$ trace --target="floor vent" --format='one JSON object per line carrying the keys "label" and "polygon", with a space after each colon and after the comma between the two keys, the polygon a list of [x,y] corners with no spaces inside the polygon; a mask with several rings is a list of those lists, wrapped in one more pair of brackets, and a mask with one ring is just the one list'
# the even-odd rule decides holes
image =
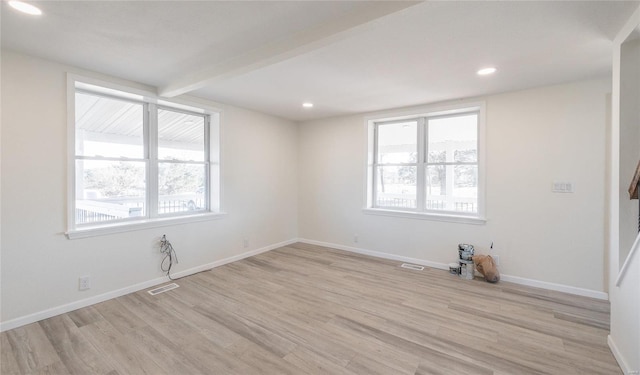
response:
{"label": "floor vent", "polygon": [[148,293],[152,295],[156,295],[167,291],[175,289],[179,287],[179,285],[175,283],[171,283],[148,291]]}
{"label": "floor vent", "polygon": [[411,269],[413,270],[417,270],[421,271],[424,270],[424,267],[419,265],[404,263],[400,266],[403,268]]}

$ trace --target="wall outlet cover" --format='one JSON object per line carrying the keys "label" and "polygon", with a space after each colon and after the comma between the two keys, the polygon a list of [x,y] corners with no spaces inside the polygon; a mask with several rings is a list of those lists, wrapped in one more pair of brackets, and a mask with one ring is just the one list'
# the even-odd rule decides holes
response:
{"label": "wall outlet cover", "polygon": [[87,290],[91,288],[90,280],[90,276],[83,276],[79,278],[79,290],[84,291],[82,290]]}

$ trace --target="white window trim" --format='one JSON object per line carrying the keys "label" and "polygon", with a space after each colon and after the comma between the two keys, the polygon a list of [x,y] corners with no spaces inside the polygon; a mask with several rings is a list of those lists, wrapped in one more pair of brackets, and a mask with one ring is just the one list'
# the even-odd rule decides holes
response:
{"label": "white window trim", "polygon": [[[158,98],[154,92],[89,77],[68,73],[67,78],[67,200],[67,230],[65,234],[68,239],[84,238],[172,225],[175,225],[219,219],[227,216],[222,207],[223,192],[221,158],[222,152],[220,139],[222,135],[221,123],[223,114],[221,109],[195,101],[180,99],[170,101],[165,99]],[[189,214],[156,217],[104,223],[93,225],[76,226],[74,218],[75,186],[75,100],[76,84],[96,86],[106,89],[107,96],[110,89],[130,94],[127,99],[138,100],[168,108],[210,115],[209,138],[209,185],[207,189],[209,197],[209,207],[207,211]]]}
{"label": "white window trim", "polygon": [[225,217],[227,213],[221,212],[209,212],[198,214],[192,214],[188,216],[177,216],[121,222],[105,224],[98,226],[83,227],[80,229],[70,230],[65,233],[68,239],[75,239],[92,237],[146,229],[166,226],[170,226],[191,223],[220,219]]}
{"label": "white window trim", "polygon": [[428,220],[470,224],[485,224],[487,219],[475,216],[467,216],[448,214],[440,214],[432,212],[402,211],[379,208],[363,208],[362,210],[364,214],[396,217],[414,219]]}
{"label": "white window trim", "polygon": [[[406,110],[384,112],[364,118],[364,129],[367,141],[366,146],[364,193],[364,205],[362,211],[366,214],[439,221],[470,224],[485,224],[487,220],[485,211],[486,201],[486,116],[486,105],[484,101],[477,101],[473,102],[462,102],[458,103],[416,107]],[[373,203],[374,192],[373,174],[375,141],[374,132],[376,122],[393,121],[411,119],[418,117],[449,115],[468,112],[475,109],[479,113],[478,122],[478,209],[477,214],[466,214],[447,211],[440,212],[395,210],[387,208],[375,208]]]}

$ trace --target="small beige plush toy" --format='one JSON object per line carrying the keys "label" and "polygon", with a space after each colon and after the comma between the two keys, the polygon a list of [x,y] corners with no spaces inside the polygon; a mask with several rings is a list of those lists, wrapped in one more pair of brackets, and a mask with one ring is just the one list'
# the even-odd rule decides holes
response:
{"label": "small beige plush toy", "polygon": [[499,281],[500,277],[498,270],[494,261],[492,257],[488,255],[474,255],[472,259],[477,270],[484,276],[486,281],[491,283],[495,283]]}

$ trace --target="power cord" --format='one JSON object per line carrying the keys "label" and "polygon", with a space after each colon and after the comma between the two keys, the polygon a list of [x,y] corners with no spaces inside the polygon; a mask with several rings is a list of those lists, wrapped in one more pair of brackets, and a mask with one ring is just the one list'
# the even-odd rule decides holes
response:
{"label": "power cord", "polygon": [[[161,270],[166,273],[167,277],[171,280],[177,280],[172,278],[170,274],[172,268],[174,263],[174,258],[177,265],[178,261],[177,255],[171,243],[166,239],[166,235],[163,235],[160,241],[160,249],[161,253],[165,254],[165,255],[161,263]],[[164,265],[168,262],[168,266]]]}

